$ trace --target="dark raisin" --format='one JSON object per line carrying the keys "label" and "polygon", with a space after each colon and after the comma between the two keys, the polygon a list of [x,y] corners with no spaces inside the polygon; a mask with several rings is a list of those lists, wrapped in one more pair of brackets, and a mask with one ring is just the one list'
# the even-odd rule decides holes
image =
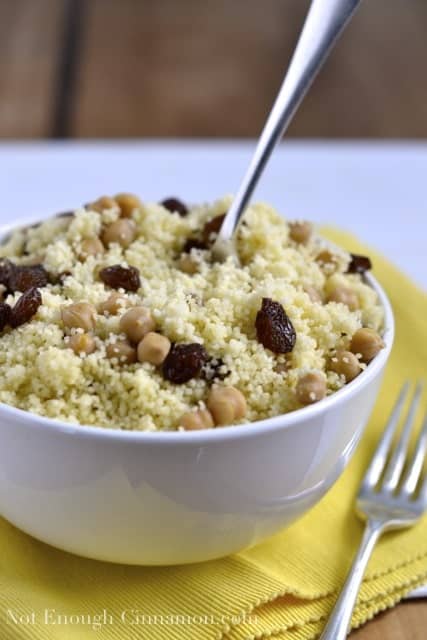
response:
{"label": "dark raisin", "polygon": [[199,239],[195,238],[188,238],[184,244],[181,252],[188,253],[193,249],[201,250],[205,250],[208,248],[207,244],[203,241]]}
{"label": "dark raisin", "polygon": [[186,382],[193,378],[197,377],[201,372],[203,365],[206,363],[208,356],[206,351],[202,345],[197,343],[192,343],[188,344],[173,344],[163,364],[163,375],[165,379],[177,384],[181,384]]}
{"label": "dark raisin", "polygon": [[184,218],[188,213],[188,209],[186,205],[181,201],[176,198],[172,197],[164,200],[160,204],[172,213],[177,213]]}
{"label": "dark raisin", "polygon": [[208,221],[204,226],[202,232],[202,238],[205,243],[208,244],[212,241],[211,234],[217,234],[220,230],[226,214],[223,214],[215,217]]}
{"label": "dark raisin", "polygon": [[372,264],[370,258],[366,256],[355,254],[351,254],[351,259],[347,268],[347,273],[356,273],[363,274],[372,268]]}
{"label": "dark raisin", "polygon": [[42,222],[40,221],[38,222],[36,222],[30,225],[28,225],[22,228],[22,231],[28,232],[29,231],[37,229],[41,226]]}
{"label": "dark raisin", "polygon": [[220,358],[210,357],[203,366],[201,372],[201,377],[209,382],[216,380],[224,380],[231,372],[225,368],[224,361]]}
{"label": "dark raisin", "polygon": [[0,302],[0,331],[2,331],[5,327],[7,325],[10,323],[11,314],[12,310],[10,306],[4,302]]}
{"label": "dark raisin", "polygon": [[0,283],[8,288],[9,288],[9,280],[11,275],[14,268],[14,264],[9,260],[5,259],[0,262]]}
{"label": "dark raisin", "polygon": [[261,308],[257,314],[255,324],[258,341],[265,347],[276,353],[287,353],[292,351],[295,345],[296,339],[296,333],[291,321],[280,303],[268,298],[263,298]]}
{"label": "dark raisin", "polygon": [[57,218],[63,218],[74,217],[74,215],[75,215],[73,211],[64,211],[66,212],[62,212],[55,214],[56,219]]}
{"label": "dark raisin", "polygon": [[43,266],[40,263],[39,265],[25,266],[14,266],[9,277],[9,289],[14,292],[17,291],[24,292],[34,287],[41,288],[45,286],[49,283],[49,275]]}
{"label": "dark raisin", "polygon": [[42,302],[42,296],[37,288],[32,288],[24,292],[18,300],[11,311],[10,324],[11,327],[15,328],[29,321],[34,316]]}
{"label": "dark raisin", "polygon": [[50,284],[63,286],[66,277],[72,275],[71,271],[66,270],[68,271],[63,271],[57,274],[50,274],[49,276],[49,280]]}
{"label": "dark raisin", "polygon": [[136,292],[141,285],[139,273],[138,269],[132,266],[126,268],[119,265],[112,265],[114,266],[107,267],[101,270],[99,275],[102,281],[107,285],[115,289],[123,288],[127,291],[131,291]]}

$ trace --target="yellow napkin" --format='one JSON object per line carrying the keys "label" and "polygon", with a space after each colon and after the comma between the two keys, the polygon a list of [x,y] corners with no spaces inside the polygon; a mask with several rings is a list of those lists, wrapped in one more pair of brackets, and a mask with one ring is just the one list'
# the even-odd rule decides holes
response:
{"label": "yellow napkin", "polygon": [[[107,640],[146,638],[152,640],[177,639],[208,639],[241,640],[254,637],[272,637],[278,640],[307,640],[318,635],[334,601],[362,534],[362,525],[353,512],[353,497],[402,380],[424,376],[427,357],[427,296],[381,257],[374,255],[374,271],[390,295],[397,319],[397,339],[376,408],[361,444],[344,475],[324,499],[300,521],[255,548],[225,559],[199,565],[163,568],[126,567],[82,559],[54,549],[31,538],[0,518],[0,635],[1,639],[86,640],[100,637]],[[427,521],[426,517],[415,528],[386,535],[380,542],[370,563],[352,625],[358,626],[380,611],[393,605],[411,589],[427,580]],[[328,229],[329,238],[356,252],[373,254],[352,238]]]}

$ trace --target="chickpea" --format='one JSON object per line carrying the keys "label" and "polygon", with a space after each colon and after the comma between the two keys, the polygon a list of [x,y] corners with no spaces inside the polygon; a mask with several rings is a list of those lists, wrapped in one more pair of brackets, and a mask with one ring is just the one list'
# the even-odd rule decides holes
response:
{"label": "chickpea", "polygon": [[299,244],[307,244],[312,234],[312,226],[309,222],[305,221],[297,221],[289,224],[289,232],[290,238],[294,241]]}
{"label": "chickpea", "polygon": [[102,234],[102,242],[107,246],[113,243],[117,243],[124,248],[126,248],[132,243],[136,236],[136,226],[133,220],[125,219],[119,219],[107,226]]}
{"label": "chickpea", "polygon": [[61,313],[61,317],[64,325],[68,328],[81,328],[88,331],[94,328],[95,324],[96,309],[90,304],[86,302],[82,302],[78,303],[74,303],[62,308]]}
{"label": "chickpea", "polygon": [[115,199],[120,208],[122,217],[127,218],[131,217],[132,214],[135,209],[141,208],[142,204],[141,200],[135,195],[127,193],[120,193],[115,196]]}
{"label": "chickpea", "polygon": [[327,302],[333,302],[342,303],[346,305],[351,311],[356,311],[359,307],[359,300],[357,294],[349,288],[342,286],[338,286],[328,295]]}
{"label": "chickpea", "polygon": [[184,254],[179,258],[178,265],[180,270],[188,274],[192,275],[198,272],[199,268],[199,263],[189,254]]}
{"label": "chickpea", "polygon": [[79,255],[80,259],[85,260],[90,256],[95,256],[104,253],[104,247],[101,241],[98,237],[95,236],[90,238],[86,238],[81,245],[81,249]]}
{"label": "chickpea", "polygon": [[148,362],[154,365],[159,366],[165,359],[171,347],[171,341],[166,337],[154,332],[148,332],[139,343],[137,349],[138,360],[141,362]]}
{"label": "chickpea", "polygon": [[230,425],[236,420],[244,417],[246,413],[246,400],[242,393],[237,389],[233,387],[218,387],[211,390],[207,400],[207,406],[211,413],[216,425]]}
{"label": "chickpea", "polygon": [[195,430],[206,429],[214,427],[213,417],[209,411],[200,409],[201,410],[187,412],[181,417],[180,421],[180,425],[184,427],[184,429],[190,431]]}
{"label": "chickpea", "polygon": [[317,402],[326,396],[326,380],[324,375],[319,372],[311,372],[306,374],[305,374],[300,377],[296,386],[296,395],[299,402],[304,405],[308,405]]}
{"label": "chickpea", "polygon": [[76,333],[69,338],[68,345],[74,352],[78,355],[82,353],[86,354],[90,354],[94,352],[96,347],[95,341],[92,335],[85,333]]}
{"label": "chickpea", "polygon": [[127,364],[131,364],[136,362],[137,358],[136,349],[126,340],[119,340],[114,343],[108,344],[106,348],[106,354],[107,358],[112,359],[117,358],[120,363]]}
{"label": "chickpea", "polygon": [[321,294],[317,288],[310,286],[308,286],[304,289],[311,301],[311,302],[316,303],[323,304],[323,299]]}
{"label": "chickpea", "polygon": [[106,300],[99,305],[99,312],[103,314],[115,315],[122,309],[127,306],[130,301],[121,294],[117,292],[113,292]]}
{"label": "chickpea", "polygon": [[344,375],[346,382],[349,382],[355,378],[361,371],[361,367],[358,359],[352,352],[343,350],[337,350],[336,354],[330,358],[329,369],[339,374]]}
{"label": "chickpea", "polygon": [[132,342],[139,343],[144,336],[155,329],[155,323],[150,312],[147,308],[140,306],[136,306],[125,313],[120,319],[120,328]]}
{"label": "chickpea", "polygon": [[327,250],[322,250],[315,258],[316,262],[319,264],[320,268],[329,273],[335,271],[337,267],[337,258],[331,251]]}
{"label": "chickpea", "polygon": [[368,328],[361,328],[356,331],[351,340],[350,349],[354,354],[360,354],[362,362],[369,363],[379,352],[386,345],[381,337],[375,330]]}
{"label": "chickpea", "polygon": [[102,213],[102,211],[107,210],[114,208],[118,206],[116,201],[112,198],[108,196],[102,196],[94,202],[88,205],[88,208],[97,212]]}

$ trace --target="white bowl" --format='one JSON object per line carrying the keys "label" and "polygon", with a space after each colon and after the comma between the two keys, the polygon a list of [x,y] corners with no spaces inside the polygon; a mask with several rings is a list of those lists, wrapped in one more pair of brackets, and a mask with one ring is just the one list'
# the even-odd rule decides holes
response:
{"label": "white bowl", "polygon": [[198,432],[124,432],[119,430],[71,425],[0,404],[0,513],[9,521],[32,536],[61,549],[91,558],[114,562],[145,565],[191,563],[225,556],[255,544],[294,521],[319,501],[341,474],[356,446],[371,412],[393,341],[394,329],[393,315],[387,296],[370,274],[366,279],[377,292],[385,311],[385,347],[360,375],[342,389],[318,403],[291,413],[245,425]]}

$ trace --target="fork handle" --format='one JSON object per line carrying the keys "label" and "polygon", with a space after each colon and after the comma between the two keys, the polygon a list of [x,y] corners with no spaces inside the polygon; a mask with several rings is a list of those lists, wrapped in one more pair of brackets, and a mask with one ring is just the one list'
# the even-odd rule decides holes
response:
{"label": "fork handle", "polygon": [[359,548],[340,594],[335,604],[334,608],[319,640],[344,640],[348,633],[354,608],[356,603],[362,580],[370,557],[377,541],[384,530],[384,526],[382,522],[377,520],[369,519],[366,524],[364,534]]}

